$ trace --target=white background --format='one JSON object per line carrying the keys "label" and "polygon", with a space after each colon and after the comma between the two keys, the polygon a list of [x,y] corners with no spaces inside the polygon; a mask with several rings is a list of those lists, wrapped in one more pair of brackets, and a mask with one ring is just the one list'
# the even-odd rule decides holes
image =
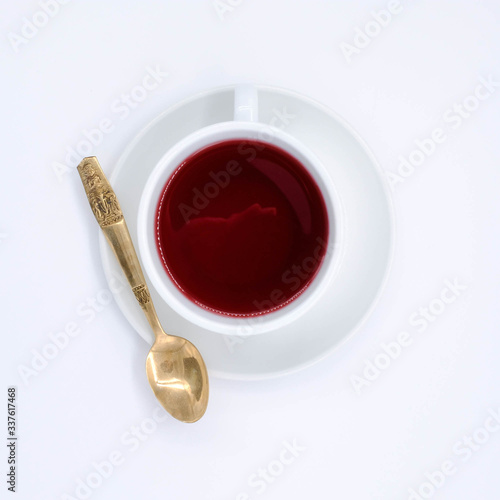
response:
{"label": "white background", "polygon": [[[473,93],[481,76],[500,81],[500,3],[493,1],[402,1],[402,11],[348,62],[341,49],[371,18],[371,10],[387,9],[386,1],[245,0],[220,17],[211,0],[169,1],[141,0],[74,1],[63,6],[32,38],[13,49],[12,34],[21,35],[25,15],[30,21],[40,8],[36,1],[3,2],[0,19],[2,175],[0,205],[0,261],[2,292],[1,390],[18,386],[18,498],[29,500],[75,498],[78,478],[84,480],[116,450],[124,459],[91,495],[92,499],[236,499],[240,493],[265,499],[339,498],[351,500],[407,498],[427,481],[424,473],[435,471],[449,458],[456,470],[433,494],[433,499],[500,499],[500,433],[492,432],[468,460],[454,452],[458,442],[483,426],[491,410],[500,411],[499,278],[500,87],[456,129],[442,122],[444,112]],[[93,317],[81,315],[81,305],[107,287],[99,257],[97,231],[75,171],[54,171],[54,163],[65,163],[66,147],[75,147],[102,118],[110,117],[116,127],[93,150],[108,173],[132,138],[151,120],[170,105],[200,90],[241,81],[252,81],[293,89],[324,103],[344,117],[364,137],[386,171],[397,172],[399,155],[409,156],[416,139],[428,138],[437,126],[446,129],[448,139],[393,191],[398,230],[396,253],[388,285],[377,308],[353,340],[316,366],[280,379],[252,383],[211,380],[211,402],[205,418],[191,426],[166,418],[136,449],[129,437],[134,425],[150,429],[157,405],[142,368],[148,347],[111,302]],[[381,351],[380,343],[394,340],[400,331],[410,331],[415,341],[376,379],[357,394],[350,381]],[[421,335],[407,322],[411,314],[440,295],[445,279],[457,279],[468,287]],[[139,83],[149,66],[157,65],[170,75],[123,120],[111,110],[112,102]],[[82,331],[44,368],[23,380],[18,367],[31,367],[34,358],[68,322],[76,322]],[[285,440],[305,448],[264,490],[248,483],[254,473],[278,459]],[[10,498],[3,479],[0,498]],[[6,464],[6,447],[0,458]]]}

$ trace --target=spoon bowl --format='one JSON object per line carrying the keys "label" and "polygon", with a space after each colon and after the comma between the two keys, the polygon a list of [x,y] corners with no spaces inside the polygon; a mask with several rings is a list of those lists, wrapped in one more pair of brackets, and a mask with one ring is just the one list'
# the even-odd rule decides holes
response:
{"label": "spoon bowl", "polygon": [[183,338],[164,334],[157,337],[147,357],[146,364],[147,376],[151,387],[158,400],[171,415],[184,422],[194,422],[200,419],[205,412],[208,401],[208,393],[205,389],[208,385],[208,376],[204,362],[199,352],[192,343]]}

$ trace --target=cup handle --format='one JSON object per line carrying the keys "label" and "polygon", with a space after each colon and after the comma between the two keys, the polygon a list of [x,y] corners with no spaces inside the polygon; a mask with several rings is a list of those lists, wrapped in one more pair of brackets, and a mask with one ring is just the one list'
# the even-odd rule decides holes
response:
{"label": "cup handle", "polygon": [[234,104],[234,121],[254,122],[258,122],[258,92],[256,86],[249,84],[242,84],[235,87]]}

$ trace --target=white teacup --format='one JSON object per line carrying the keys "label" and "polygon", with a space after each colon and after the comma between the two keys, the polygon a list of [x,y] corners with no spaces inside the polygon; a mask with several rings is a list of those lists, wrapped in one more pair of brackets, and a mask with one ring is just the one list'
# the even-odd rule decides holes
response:
{"label": "white teacup", "polygon": [[[314,154],[299,141],[279,128],[258,121],[258,95],[256,87],[243,85],[235,89],[234,121],[218,123],[201,129],[187,136],[166,152],[151,174],[142,193],[138,217],[138,235],[140,254],[147,274],[153,285],[160,295],[175,311],[194,324],[206,329],[223,334],[232,335],[252,335],[271,331],[285,326],[307,312],[326,291],[341,263],[343,243],[343,223],[342,210],[331,179],[325,168]],[[249,140],[257,140],[283,149],[295,158],[305,167],[320,189],[327,209],[329,242],[320,268],[310,284],[300,295],[288,304],[269,313],[252,317],[236,317],[217,314],[199,306],[183,294],[167,273],[157,252],[155,223],[158,202],[171,175],[184,160],[202,148],[215,143],[234,139]]]}

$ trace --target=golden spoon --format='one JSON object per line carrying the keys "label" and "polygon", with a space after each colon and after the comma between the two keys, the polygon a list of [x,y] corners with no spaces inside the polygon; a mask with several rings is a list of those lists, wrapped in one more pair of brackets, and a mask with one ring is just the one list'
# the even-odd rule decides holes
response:
{"label": "golden spoon", "polygon": [[208,402],[209,388],[207,371],[202,356],[194,345],[185,339],[165,333],[159,321],[121,209],[116,196],[102,170],[96,157],[87,157],[79,164],[78,169],[83,184],[93,213],[114,253],[155,335],[155,340],[146,360],[147,376],[151,387],[162,406],[174,417],[183,422],[194,422],[200,419],[205,412]]}

